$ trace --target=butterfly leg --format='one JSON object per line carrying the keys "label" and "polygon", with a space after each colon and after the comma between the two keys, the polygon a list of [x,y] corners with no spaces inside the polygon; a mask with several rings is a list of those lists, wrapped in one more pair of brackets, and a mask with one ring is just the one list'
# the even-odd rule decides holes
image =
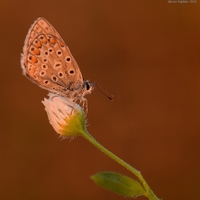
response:
{"label": "butterfly leg", "polygon": [[81,102],[83,108],[86,114],[88,113],[88,103],[87,99],[82,97]]}
{"label": "butterfly leg", "polygon": [[80,97],[76,97],[74,100],[74,102],[80,105],[83,109],[86,114],[88,113],[88,103],[86,98],[82,97],[78,96]]}

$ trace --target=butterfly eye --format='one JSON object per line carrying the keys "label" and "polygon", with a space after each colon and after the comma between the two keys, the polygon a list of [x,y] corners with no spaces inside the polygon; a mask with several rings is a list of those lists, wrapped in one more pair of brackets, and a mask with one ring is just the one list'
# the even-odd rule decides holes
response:
{"label": "butterfly eye", "polygon": [[88,83],[86,83],[86,89],[89,90],[90,88],[90,84]]}
{"label": "butterfly eye", "polygon": [[48,62],[47,61],[46,57],[45,59],[43,59],[44,62]]}
{"label": "butterfly eye", "polygon": [[45,55],[48,55],[48,51],[45,51]]}

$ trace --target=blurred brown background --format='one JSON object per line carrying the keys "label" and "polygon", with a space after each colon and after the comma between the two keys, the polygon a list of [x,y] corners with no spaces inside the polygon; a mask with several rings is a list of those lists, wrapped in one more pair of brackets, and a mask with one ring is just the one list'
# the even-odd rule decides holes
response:
{"label": "blurred brown background", "polygon": [[20,56],[26,35],[31,25],[38,17],[43,16],[56,28],[70,48],[81,69],[83,76],[87,79],[95,81],[112,93],[117,97],[113,103],[96,90],[88,98],[89,103],[88,126],[89,132],[101,143],[140,171],[159,198],[174,200],[200,199],[199,187],[200,183],[200,57],[200,8],[199,3],[171,4],[166,1],[128,0],[103,0],[99,1],[89,0],[37,0],[33,1],[19,0],[1,0],[0,8],[1,68],[1,104],[0,165],[0,199],[5,200],[15,199],[44,200],[86,199],[91,200],[114,199],[119,200],[125,197],[114,194],[95,185],[90,178],[94,173],[105,170],[119,172],[129,176],[133,176],[116,163],[107,157],[80,136],[73,141],[59,139],[49,123],[41,101],[47,96],[47,91],[43,90],[24,77],[20,65]]}

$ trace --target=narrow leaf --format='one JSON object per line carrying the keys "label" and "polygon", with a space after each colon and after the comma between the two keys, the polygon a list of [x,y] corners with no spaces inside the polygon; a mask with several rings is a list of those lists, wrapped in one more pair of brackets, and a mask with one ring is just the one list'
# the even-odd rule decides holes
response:
{"label": "narrow leaf", "polygon": [[140,196],[145,194],[145,190],[144,189],[139,182],[133,179],[123,175],[113,172],[99,172],[91,177],[97,185],[101,186],[106,189],[110,190],[118,194],[128,197],[133,197]]}

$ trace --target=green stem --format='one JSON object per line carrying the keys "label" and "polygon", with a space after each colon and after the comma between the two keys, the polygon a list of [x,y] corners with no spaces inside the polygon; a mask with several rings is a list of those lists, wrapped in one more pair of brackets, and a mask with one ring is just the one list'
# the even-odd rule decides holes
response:
{"label": "green stem", "polygon": [[91,143],[108,156],[117,162],[128,170],[136,176],[142,184],[146,191],[146,192],[145,196],[150,200],[159,200],[159,199],[153,192],[143,177],[140,171],[137,170],[130,165],[114,154],[110,151],[108,150],[98,142],[96,140],[93,136],[89,134],[89,132],[85,129],[84,131],[82,128],[82,132],[81,135]]}

